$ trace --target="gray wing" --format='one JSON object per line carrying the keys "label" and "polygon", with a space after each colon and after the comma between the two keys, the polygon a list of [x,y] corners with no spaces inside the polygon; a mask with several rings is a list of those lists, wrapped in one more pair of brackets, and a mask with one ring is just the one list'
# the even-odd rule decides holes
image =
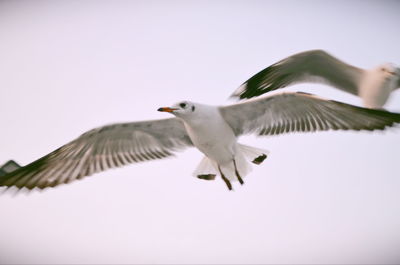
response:
{"label": "gray wing", "polygon": [[335,101],[322,99],[313,95],[299,92],[297,93],[283,93],[276,95],[229,106],[220,107],[220,111],[223,117],[232,128],[237,136],[242,134],[251,133],[256,133],[260,135],[272,135],[293,132],[307,132],[333,130],[382,130],[387,126],[391,126],[400,121],[400,114],[388,112],[383,110],[369,109],[355,106]]}
{"label": "gray wing", "polygon": [[175,118],[170,119],[114,124],[96,128],[85,133],[76,139],[45,156],[0,178],[0,186],[4,186],[31,189],[37,187],[41,189],[48,187],[53,187],[63,183],[67,183],[93,174],[110,168],[119,167],[131,163],[141,162],[147,160],[161,159],[172,155],[172,152],[193,145],[185,130],[183,123],[179,120]]}
{"label": "gray wing", "polygon": [[364,70],[345,63],[341,61],[322,50],[312,50],[293,55],[278,62],[266,68],[250,78],[239,87],[231,96],[241,98],[239,99],[250,98],[261,95],[265,93],[297,83],[306,82],[311,82],[327,84],[335,87],[355,95],[358,95],[358,83]]}

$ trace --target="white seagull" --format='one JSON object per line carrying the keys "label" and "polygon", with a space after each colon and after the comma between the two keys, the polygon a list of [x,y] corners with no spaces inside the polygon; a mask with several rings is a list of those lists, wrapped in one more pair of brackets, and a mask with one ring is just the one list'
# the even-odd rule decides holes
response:
{"label": "white seagull", "polygon": [[370,108],[381,108],[386,102],[391,92],[400,87],[400,68],[396,68],[393,64],[387,63],[378,66],[372,69],[366,70],[347,64],[322,50],[312,50],[293,55],[282,60],[266,68],[255,75],[242,84],[232,95],[232,97],[247,98],[251,98],[271,91],[298,83],[311,82],[327,84],[347,92],[361,97],[364,106]]}
{"label": "white seagull", "polygon": [[305,93],[282,93],[276,95],[227,106],[212,106],[186,101],[180,102],[170,107],[159,108],[158,111],[168,112],[177,117],[158,120],[113,124],[93,129],[45,156],[0,178],[0,186],[32,189],[36,187],[40,189],[74,181],[107,169],[133,163],[164,158],[183,148],[196,146],[205,156],[193,174],[201,179],[212,180],[219,174],[230,190],[232,189],[231,181],[238,181],[243,185],[243,178],[250,172],[250,163],[261,164],[267,156],[269,151],[240,144],[237,139],[242,134],[254,133],[260,135],[272,135],[293,132],[307,132],[333,130],[381,130],[400,122],[400,114],[381,110],[369,109],[324,99]]}

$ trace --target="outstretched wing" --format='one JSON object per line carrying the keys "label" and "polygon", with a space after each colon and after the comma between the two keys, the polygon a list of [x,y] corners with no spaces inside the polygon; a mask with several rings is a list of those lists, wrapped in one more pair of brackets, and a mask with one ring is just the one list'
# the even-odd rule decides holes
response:
{"label": "outstretched wing", "polygon": [[293,55],[282,60],[266,68],[250,78],[239,87],[231,96],[241,98],[239,99],[250,98],[261,95],[265,93],[297,83],[306,82],[311,82],[327,84],[335,87],[355,95],[358,95],[358,83],[364,71],[362,69],[352,66],[341,61],[322,50],[312,50]]}
{"label": "outstretched wing", "polygon": [[396,123],[400,123],[400,114],[388,112],[383,110],[371,109],[359,107],[331,100],[326,100],[310,94],[298,92],[299,93],[283,93],[276,95],[229,106],[220,107],[221,114],[237,135],[255,132],[260,135],[272,135],[293,132],[305,132],[335,130],[382,130],[387,126],[392,126]]}
{"label": "outstretched wing", "polygon": [[128,123],[119,123],[96,128],[85,133],[76,139],[45,156],[0,178],[0,186],[14,186],[18,188],[26,188],[31,189],[37,187],[41,189],[48,187],[53,187],[63,183],[68,183],[107,169],[147,160],[159,159],[171,156],[174,151],[193,145],[185,130],[183,123],[179,120],[175,118],[158,120]]}

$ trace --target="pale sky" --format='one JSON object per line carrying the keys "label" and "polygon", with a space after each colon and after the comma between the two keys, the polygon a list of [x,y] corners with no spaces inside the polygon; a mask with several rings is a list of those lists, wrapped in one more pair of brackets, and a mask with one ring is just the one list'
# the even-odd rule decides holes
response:
{"label": "pale sky", "polygon": [[[37,263],[41,264],[92,263],[328,263],[398,263],[400,259],[400,176],[398,172],[400,152],[400,127],[382,132],[325,132],[264,137],[247,136],[240,139],[242,143],[270,150],[270,157],[260,166],[254,166],[253,172],[246,177],[244,187],[235,182],[233,192],[229,192],[221,179],[209,182],[197,179],[191,175],[203,156],[194,148],[178,154],[175,158],[133,165],[104,172],[60,187],[15,196],[4,194],[0,196],[0,264]],[[383,62],[400,63],[399,1],[53,1],[0,1],[0,165],[11,158],[24,165],[50,152],[92,128],[110,123],[171,117],[155,110],[185,99],[208,104],[233,104],[227,98],[242,82],[263,68],[289,55],[311,49],[323,49],[347,62],[363,68],[371,68]],[[324,97],[360,105],[360,99],[323,85],[302,84],[285,90],[311,92]],[[400,112],[400,92],[396,91],[386,106],[388,110]]]}

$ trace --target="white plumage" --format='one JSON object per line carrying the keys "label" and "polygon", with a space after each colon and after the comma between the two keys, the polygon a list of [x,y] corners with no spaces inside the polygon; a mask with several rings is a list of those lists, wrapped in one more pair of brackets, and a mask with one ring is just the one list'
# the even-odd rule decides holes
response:
{"label": "white plumage", "polygon": [[306,93],[284,93],[227,106],[213,106],[186,101],[170,107],[159,108],[159,111],[169,112],[177,117],[158,120],[113,124],[93,129],[45,156],[0,178],[0,186],[32,189],[37,187],[41,189],[71,182],[107,169],[147,160],[161,159],[172,155],[176,151],[193,146],[205,154],[194,174],[201,179],[212,180],[219,174],[229,189],[232,189],[231,181],[238,180],[243,185],[243,178],[251,171],[250,163],[261,164],[268,155],[268,151],[240,144],[237,139],[240,135],[252,133],[260,135],[272,135],[293,132],[307,132],[333,130],[382,130],[400,121],[400,114],[379,110],[363,108],[320,98]]}

